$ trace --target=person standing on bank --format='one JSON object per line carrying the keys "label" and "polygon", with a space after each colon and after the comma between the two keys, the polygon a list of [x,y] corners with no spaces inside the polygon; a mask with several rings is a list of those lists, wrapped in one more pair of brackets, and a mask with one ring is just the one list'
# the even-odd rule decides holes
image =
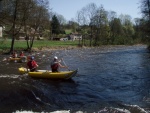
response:
{"label": "person standing on bank", "polygon": [[51,63],[51,68],[52,72],[60,72],[58,71],[59,67],[64,68],[69,68],[66,66],[62,66],[64,65],[60,64],[61,60],[59,61],[57,56],[55,56],[53,61]]}

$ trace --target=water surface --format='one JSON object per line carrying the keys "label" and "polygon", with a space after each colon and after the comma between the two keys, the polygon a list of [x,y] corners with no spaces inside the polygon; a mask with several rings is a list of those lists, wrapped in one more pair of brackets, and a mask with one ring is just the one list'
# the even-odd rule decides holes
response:
{"label": "water surface", "polygon": [[62,80],[35,79],[31,78],[26,75],[20,75],[18,72],[18,68],[22,66],[26,66],[26,63],[4,62],[2,61],[3,57],[9,57],[5,55],[0,55],[0,112],[11,112],[22,111],[45,112],[68,110],[71,112],[81,111],[89,113],[94,112],[107,113],[111,113],[112,111],[121,113],[130,111],[132,113],[149,112],[150,108],[150,54],[146,48],[146,46],[114,46],[95,48],[88,48],[65,50],[47,51],[37,52],[33,54],[39,65],[39,69],[49,69],[50,62],[55,55],[59,57],[64,59],[66,65],[68,65],[69,69],[73,70],[79,68],[78,76],[66,81]]}

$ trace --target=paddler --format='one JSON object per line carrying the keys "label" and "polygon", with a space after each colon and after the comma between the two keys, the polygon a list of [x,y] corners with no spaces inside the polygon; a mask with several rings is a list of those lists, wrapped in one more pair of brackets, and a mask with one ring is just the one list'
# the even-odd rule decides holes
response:
{"label": "paddler", "polygon": [[57,56],[55,56],[53,61],[51,63],[51,68],[52,72],[60,72],[58,71],[59,67],[64,68],[69,68],[66,66],[62,66],[64,65],[60,64],[61,60],[60,59],[59,61]]}
{"label": "paddler", "polygon": [[38,66],[37,62],[35,61],[33,56],[32,55],[27,63],[27,70],[29,67],[30,71],[31,72],[37,71],[36,70]]}

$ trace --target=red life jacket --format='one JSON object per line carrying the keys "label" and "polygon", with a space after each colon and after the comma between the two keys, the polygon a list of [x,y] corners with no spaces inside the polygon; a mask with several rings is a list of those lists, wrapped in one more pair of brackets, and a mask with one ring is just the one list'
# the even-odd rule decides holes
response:
{"label": "red life jacket", "polygon": [[34,61],[29,61],[27,64],[30,70],[31,69],[36,68],[36,64],[38,64],[33,60]]}
{"label": "red life jacket", "polygon": [[52,72],[58,72],[58,67],[59,67],[58,63],[53,63],[51,66]]}
{"label": "red life jacket", "polygon": [[22,54],[21,52],[20,57],[24,56],[23,52]]}

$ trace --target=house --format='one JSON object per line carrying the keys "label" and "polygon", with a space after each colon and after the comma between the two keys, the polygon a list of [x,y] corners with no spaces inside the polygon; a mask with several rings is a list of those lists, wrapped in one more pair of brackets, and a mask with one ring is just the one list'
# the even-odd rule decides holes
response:
{"label": "house", "polygon": [[77,33],[71,33],[68,38],[68,40],[73,40],[71,41],[78,40],[82,40],[82,35]]}
{"label": "house", "polygon": [[39,40],[43,40],[44,39],[40,33],[35,31],[35,29],[33,28],[28,27],[28,30],[27,31],[28,37],[26,37],[26,33],[24,32],[24,28],[21,29],[17,36],[17,39],[20,40],[26,40],[32,38],[30,37],[35,37],[35,39]]}

